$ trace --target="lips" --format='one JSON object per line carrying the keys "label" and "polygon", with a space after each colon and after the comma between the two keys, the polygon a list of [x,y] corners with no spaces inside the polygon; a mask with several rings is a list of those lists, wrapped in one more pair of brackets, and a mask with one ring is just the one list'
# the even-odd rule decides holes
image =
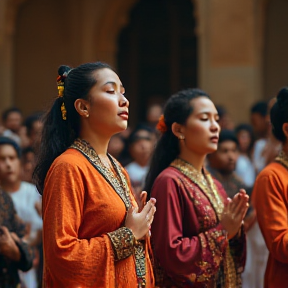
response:
{"label": "lips", "polygon": [[128,112],[124,111],[122,112],[121,112],[117,115],[120,116],[122,119],[127,120],[128,120],[129,117]]}
{"label": "lips", "polygon": [[212,136],[214,137],[210,137],[211,142],[216,143],[218,143],[219,137],[217,136]]}

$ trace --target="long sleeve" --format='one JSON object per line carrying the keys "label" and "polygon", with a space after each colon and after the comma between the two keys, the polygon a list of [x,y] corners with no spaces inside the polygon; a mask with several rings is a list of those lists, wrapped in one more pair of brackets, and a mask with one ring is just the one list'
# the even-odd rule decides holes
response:
{"label": "long sleeve", "polygon": [[[117,209],[108,212],[108,204],[100,201],[102,201],[100,195],[98,206],[90,203],[91,199],[86,198],[88,191],[85,185],[89,182],[89,174],[77,166],[62,162],[50,169],[45,182],[45,188],[43,196],[43,214],[44,246],[45,264],[46,268],[53,279],[46,279],[47,287],[64,287],[64,282],[67,287],[114,287],[115,283],[114,272],[115,274],[114,260],[120,260],[119,257],[125,258],[132,254],[131,246],[133,242],[131,238],[131,234],[125,230],[127,228],[121,228],[117,231],[110,231],[102,226],[112,222],[118,229],[125,216],[125,210],[124,205]],[[105,187],[89,191],[95,198],[100,194],[105,196]],[[112,213],[111,217],[114,217],[114,222],[109,219],[105,220],[106,215],[101,214],[104,212],[98,208],[105,207],[106,204],[107,209],[106,213]],[[124,249],[114,257],[113,248]],[[84,229],[88,230],[91,237],[80,236],[85,234]],[[84,215],[88,218],[87,222],[90,226],[83,224]],[[117,243],[117,247],[113,247],[110,238],[113,239],[113,243]],[[107,232],[99,234],[101,230]],[[96,173],[96,170],[90,173]],[[93,183],[97,188],[96,183]],[[99,211],[97,215],[97,208]]]}
{"label": "long sleeve", "polygon": [[[207,281],[217,273],[228,243],[225,232],[221,224],[217,224],[213,227],[197,234],[199,224],[196,212],[193,205],[193,201],[186,198],[188,194],[182,182],[178,179],[170,177],[158,177],[152,189],[152,196],[157,199],[157,210],[152,227],[152,238],[155,255],[161,266],[169,273],[173,275],[190,275],[189,278],[196,282]],[[193,236],[189,238],[186,234],[184,226],[188,226],[194,231]],[[189,205],[188,209],[184,209],[184,205]]]}
{"label": "long sleeve", "polygon": [[[287,211],[287,195],[284,195],[287,188],[278,175],[273,171],[269,171],[269,173],[261,174],[257,178],[253,192],[255,194],[253,198],[253,204],[256,210],[258,222],[265,240],[268,249],[273,257],[277,260],[283,263],[288,263],[288,234]],[[288,176],[284,174],[284,178]]]}

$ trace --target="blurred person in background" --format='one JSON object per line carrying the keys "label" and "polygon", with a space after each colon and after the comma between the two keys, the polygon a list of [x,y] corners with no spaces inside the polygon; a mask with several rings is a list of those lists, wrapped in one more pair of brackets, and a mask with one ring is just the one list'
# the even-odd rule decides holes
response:
{"label": "blurred person in background", "polygon": [[287,220],[288,210],[288,87],[284,87],[279,91],[276,101],[271,109],[270,114],[273,135],[282,143],[282,150],[272,163],[267,166],[261,171],[256,180],[252,196],[252,201],[257,213],[257,218],[267,246],[269,251],[269,256],[265,273],[264,288],[286,288],[288,281],[288,248],[288,224]]}
{"label": "blurred person in background", "polygon": [[119,158],[125,146],[125,141],[121,135],[119,134],[115,134],[117,135],[113,135],[110,140],[108,146],[108,150],[107,150],[109,154],[110,154],[119,161]]}
{"label": "blurred person in background", "polygon": [[242,179],[247,187],[251,190],[254,184],[256,176],[256,172],[252,160],[252,156],[254,144],[254,136],[252,127],[248,124],[240,124],[235,128],[235,132],[238,140],[239,146],[239,156],[236,163],[236,172],[238,176]]}
{"label": "blurred person in background", "polygon": [[[10,196],[0,188],[0,288],[19,288],[21,285],[18,270],[27,271],[32,268],[33,255],[32,251],[28,244],[25,242],[24,237],[26,233],[26,229],[24,224],[18,216],[14,208],[13,202]],[[0,167],[2,164],[3,160],[0,156]]]}
{"label": "blurred person in background", "polygon": [[29,116],[25,119],[24,124],[26,128],[27,132],[27,136],[29,140],[29,142],[28,146],[33,148],[35,153],[37,154],[40,146],[42,130],[43,128],[43,124],[42,117],[43,119],[43,114],[42,112],[38,112]]}
{"label": "blurred person in background", "polygon": [[208,162],[207,169],[211,174],[214,177],[221,183],[224,189],[228,196],[232,199],[234,195],[238,193],[240,189],[245,189],[248,194],[250,194],[246,186],[242,180],[238,176],[235,172],[236,163],[239,154],[238,149],[238,141],[234,131],[228,130],[221,130],[219,137],[218,146],[217,150],[213,153],[207,155]]}
{"label": "blurred person in background", "polygon": [[264,148],[266,144],[268,133],[269,128],[269,124],[267,121],[268,107],[267,102],[260,101],[262,102],[258,102],[252,106],[251,110],[250,119],[256,141],[254,144],[253,153],[252,158],[253,164],[256,170],[256,174],[257,174],[265,167],[266,161],[262,153]]}
{"label": "blurred person in background", "polygon": [[[41,202],[41,198],[36,189],[35,185],[25,182],[21,180],[21,153],[20,148],[16,142],[9,138],[5,137],[0,137],[0,183],[2,190],[9,194],[13,201],[16,212],[26,225],[27,231],[26,239],[31,248],[35,248],[39,241],[42,228],[42,218],[39,216],[35,207],[37,203]],[[37,288],[36,270],[35,267],[25,273],[20,273],[20,276],[25,286],[29,288]]]}
{"label": "blurred person in background", "polygon": [[149,105],[148,109],[147,107],[146,120],[146,124],[152,128],[154,128],[155,129],[159,119],[162,114],[163,109],[161,105],[156,103],[155,104]]}
{"label": "blurred person in background", "polygon": [[33,176],[33,172],[35,168],[36,164],[36,156],[35,152],[33,148],[29,146],[23,149],[21,155],[21,160],[22,166],[21,164],[22,170],[22,175],[21,177],[22,181],[27,181],[25,182],[33,183],[32,176]]}
{"label": "blurred person in background", "polygon": [[13,107],[6,110],[2,113],[2,123],[5,129],[2,133],[2,136],[8,137],[12,139],[21,147],[25,147],[29,145],[29,140],[26,133],[26,128],[22,124],[23,118],[21,110],[17,108]]}
{"label": "blurred person in background", "polygon": [[229,114],[224,106],[220,105],[217,105],[215,106],[218,112],[219,118],[219,124],[221,128],[222,129],[233,130],[235,125],[233,119],[232,119],[230,114]]}
{"label": "blurred person in background", "polygon": [[129,175],[132,187],[133,187],[136,199],[140,200],[140,194],[143,188],[145,181],[146,176],[148,171],[151,157],[154,148],[155,138],[155,134],[153,129],[145,125],[139,124],[132,132],[127,140],[128,151],[131,158],[131,162],[125,167]]}
{"label": "blurred person in background", "polygon": [[268,133],[267,141],[266,142],[262,152],[262,155],[265,160],[265,166],[274,161],[275,158],[281,150],[282,148],[282,143],[273,135],[271,121],[270,116],[270,112],[273,106],[276,102],[277,101],[276,97],[273,97],[268,103],[268,113],[266,117],[266,120],[269,126]]}

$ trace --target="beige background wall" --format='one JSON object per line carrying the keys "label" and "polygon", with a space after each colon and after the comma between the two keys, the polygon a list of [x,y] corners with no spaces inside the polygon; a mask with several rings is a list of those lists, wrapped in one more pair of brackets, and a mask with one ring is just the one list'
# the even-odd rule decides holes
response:
{"label": "beige background wall", "polygon": [[[120,31],[129,22],[129,12],[137,0],[25,0],[0,0],[0,112],[12,105],[19,106],[26,115],[36,110],[41,110],[48,106],[56,95],[55,79],[59,65],[68,64],[75,66],[83,62],[101,60],[106,61],[115,66],[117,54],[117,41]],[[278,87],[288,83],[288,42],[287,37],[288,21],[286,16],[288,11],[288,0],[193,0],[197,25],[196,31],[198,38],[199,86],[211,94],[216,103],[225,105],[231,113],[236,122],[248,121],[250,105],[259,99],[267,99]]]}

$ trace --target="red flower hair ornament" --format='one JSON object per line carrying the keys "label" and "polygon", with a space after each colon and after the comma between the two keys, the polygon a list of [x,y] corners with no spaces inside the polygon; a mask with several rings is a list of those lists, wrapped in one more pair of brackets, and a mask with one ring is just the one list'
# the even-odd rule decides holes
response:
{"label": "red flower hair ornament", "polygon": [[168,129],[168,128],[165,122],[164,116],[163,113],[160,117],[156,127],[157,131],[158,129],[163,135]]}

